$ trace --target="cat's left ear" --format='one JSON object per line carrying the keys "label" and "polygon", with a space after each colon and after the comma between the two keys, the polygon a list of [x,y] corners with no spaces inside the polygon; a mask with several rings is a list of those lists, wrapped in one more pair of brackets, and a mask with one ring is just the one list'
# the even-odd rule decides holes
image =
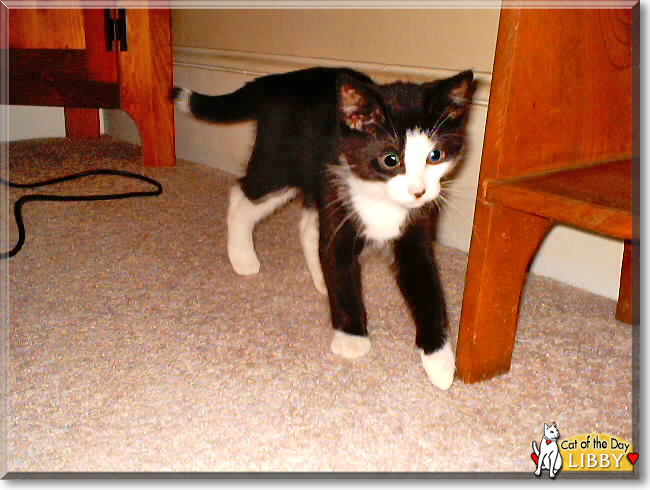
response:
{"label": "cat's left ear", "polygon": [[458,74],[452,77],[437,82],[436,91],[446,95],[446,100],[447,106],[444,112],[453,119],[458,119],[465,115],[471,102],[475,88],[475,83],[472,69],[458,73]]}
{"label": "cat's left ear", "polygon": [[338,90],[338,101],[340,118],[343,124],[351,129],[375,135],[380,128],[384,127],[387,120],[379,92],[374,89],[372,85],[349,76],[342,76],[339,81]]}

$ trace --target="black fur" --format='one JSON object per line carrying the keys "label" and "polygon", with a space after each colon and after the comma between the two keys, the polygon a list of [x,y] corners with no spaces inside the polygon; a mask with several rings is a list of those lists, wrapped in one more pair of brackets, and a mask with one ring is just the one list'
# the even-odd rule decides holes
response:
{"label": "black fur", "polygon": [[431,220],[425,216],[409,226],[394,245],[395,261],[394,272],[401,291],[407,301],[413,319],[416,325],[416,345],[424,350],[424,354],[429,354],[439,349],[444,342],[447,323],[446,313],[443,293],[430,242],[431,238]]}

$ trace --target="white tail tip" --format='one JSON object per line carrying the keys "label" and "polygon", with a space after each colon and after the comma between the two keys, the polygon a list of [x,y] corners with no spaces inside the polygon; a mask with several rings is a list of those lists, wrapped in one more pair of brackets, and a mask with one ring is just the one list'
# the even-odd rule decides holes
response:
{"label": "white tail tip", "polygon": [[187,112],[187,113],[191,112],[190,101],[191,96],[193,91],[183,88],[179,88],[175,94],[174,103],[177,109],[182,112]]}

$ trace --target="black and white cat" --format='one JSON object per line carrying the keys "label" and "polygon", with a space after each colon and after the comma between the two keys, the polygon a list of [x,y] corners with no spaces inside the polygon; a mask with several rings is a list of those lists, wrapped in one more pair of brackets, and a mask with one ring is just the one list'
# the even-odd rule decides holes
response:
{"label": "black and white cat", "polygon": [[399,82],[380,86],[363,74],[349,69],[313,68],[288,73],[259,77],[231,94],[210,96],[175,87],[172,96],[178,108],[206,120],[223,123],[250,120],[257,121],[256,140],[245,176],[231,189],[227,220],[228,232],[228,255],[235,272],[242,275],[256,274],[260,267],[252,239],[255,224],[300,193],[304,206],[299,226],[302,248],[316,289],[329,297],[331,317],[335,331],[331,346],[333,352],[349,359],[367,354],[370,344],[362,296],[359,255],[367,244],[377,244],[391,248],[396,280],[408,304],[416,326],[416,345],[421,351],[422,362],[432,384],[444,390],[451,386],[455,370],[455,357],[448,339],[444,299],[432,251],[432,203],[441,193],[441,180],[450,173],[463,154],[466,116],[473,91],[473,73],[468,70],[450,78],[421,84]]}

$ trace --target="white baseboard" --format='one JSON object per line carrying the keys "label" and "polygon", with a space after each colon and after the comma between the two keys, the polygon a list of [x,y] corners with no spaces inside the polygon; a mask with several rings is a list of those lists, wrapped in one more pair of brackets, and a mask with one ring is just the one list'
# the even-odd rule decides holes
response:
{"label": "white baseboard", "polygon": [[[287,72],[316,66],[333,67],[345,67],[360,71],[367,74],[380,83],[398,80],[417,82],[423,82],[453,76],[457,71],[444,68],[398,65],[388,65],[356,61],[325,58],[300,57],[287,55],[217,49],[198,48],[177,46],[174,50],[174,63],[175,67],[195,68],[234,73],[256,77],[270,74]],[[491,78],[491,73],[481,72],[475,72],[477,87],[473,103],[487,108]]]}

